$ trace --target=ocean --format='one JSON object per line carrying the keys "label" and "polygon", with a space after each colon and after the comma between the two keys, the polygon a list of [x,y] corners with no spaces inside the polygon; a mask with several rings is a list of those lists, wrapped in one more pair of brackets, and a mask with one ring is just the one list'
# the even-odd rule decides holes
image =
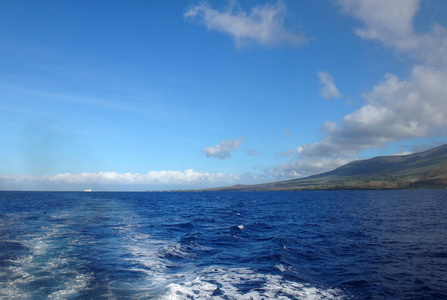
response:
{"label": "ocean", "polygon": [[314,191],[290,192],[0,192],[0,299],[447,299],[447,190],[386,191]]}

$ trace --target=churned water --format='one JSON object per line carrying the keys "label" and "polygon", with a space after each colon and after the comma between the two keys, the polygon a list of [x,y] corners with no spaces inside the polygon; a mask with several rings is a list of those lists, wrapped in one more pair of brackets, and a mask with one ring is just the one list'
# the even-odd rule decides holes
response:
{"label": "churned water", "polygon": [[224,192],[150,193],[0,192],[0,299],[284,299],[447,299],[447,190],[425,190],[421,191],[338,191],[316,192]]}

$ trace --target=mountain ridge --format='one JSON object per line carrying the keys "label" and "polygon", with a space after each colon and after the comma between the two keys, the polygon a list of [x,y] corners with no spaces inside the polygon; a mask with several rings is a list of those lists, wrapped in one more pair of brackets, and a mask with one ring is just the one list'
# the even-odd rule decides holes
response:
{"label": "mountain ridge", "polygon": [[354,161],[328,172],[314,175],[308,177],[275,182],[251,185],[237,185],[225,187],[205,189],[209,191],[221,191],[225,190],[244,191],[307,190],[330,190],[353,189],[410,189],[447,188],[447,144],[424,151],[405,155],[380,156],[367,159]]}

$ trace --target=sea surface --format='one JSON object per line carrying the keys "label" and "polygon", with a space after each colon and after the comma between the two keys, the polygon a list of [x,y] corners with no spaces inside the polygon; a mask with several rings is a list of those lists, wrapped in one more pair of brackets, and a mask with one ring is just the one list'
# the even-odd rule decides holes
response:
{"label": "sea surface", "polygon": [[411,191],[329,191],[307,192],[163,192],[119,193],[93,192],[0,192],[0,299],[447,299],[447,190],[415,190]]}

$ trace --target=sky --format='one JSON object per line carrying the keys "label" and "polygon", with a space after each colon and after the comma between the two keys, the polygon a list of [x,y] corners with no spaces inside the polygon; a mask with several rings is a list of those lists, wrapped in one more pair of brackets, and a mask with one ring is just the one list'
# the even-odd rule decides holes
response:
{"label": "sky", "polygon": [[301,1],[296,0],[180,1],[26,1],[2,0],[0,7],[0,190],[93,190],[134,191],[201,188],[270,182],[303,177],[332,170],[351,161],[383,155],[408,154],[447,143],[447,0],[330,0]]}

